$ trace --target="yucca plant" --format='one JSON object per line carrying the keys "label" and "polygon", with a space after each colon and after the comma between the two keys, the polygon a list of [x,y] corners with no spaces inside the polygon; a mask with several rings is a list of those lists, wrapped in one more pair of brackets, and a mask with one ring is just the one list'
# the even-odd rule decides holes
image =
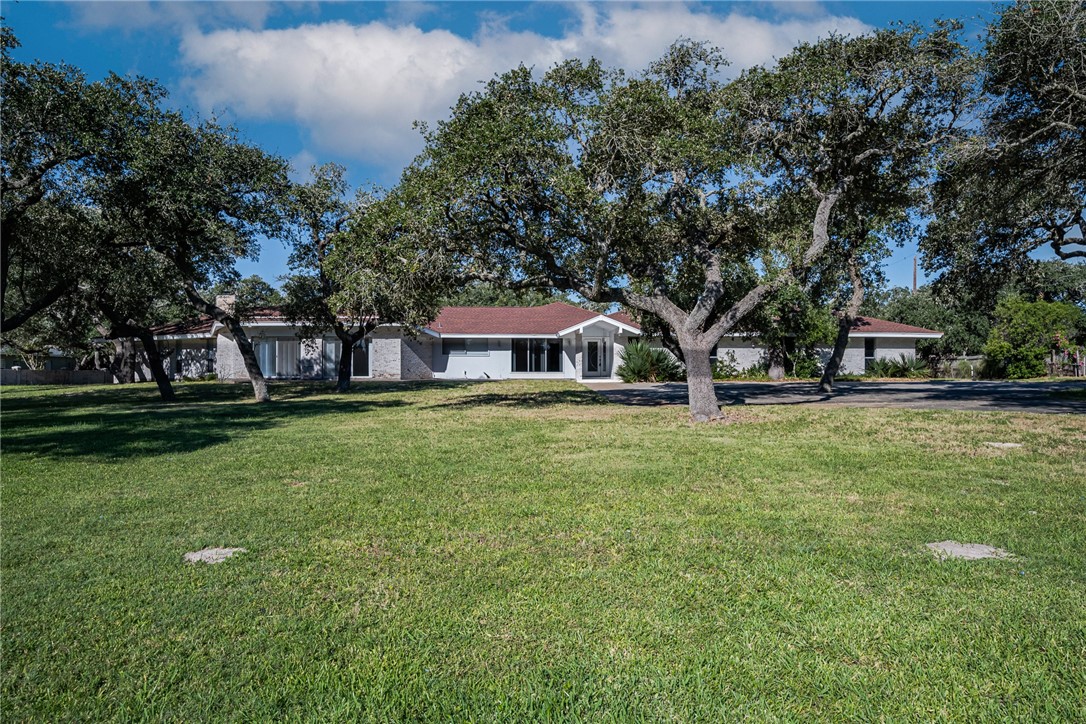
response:
{"label": "yucca plant", "polygon": [[617,371],[618,376],[625,382],[662,382],[683,380],[684,376],[683,368],[671,354],[663,349],[650,347],[645,341],[635,340],[626,347],[622,354],[622,362]]}
{"label": "yucca plant", "polygon": [[928,365],[923,359],[910,357],[902,353],[897,359],[885,358],[874,360],[867,369],[866,375],[870,377],[895,378],[921,378],[929,376],[930,372]]}

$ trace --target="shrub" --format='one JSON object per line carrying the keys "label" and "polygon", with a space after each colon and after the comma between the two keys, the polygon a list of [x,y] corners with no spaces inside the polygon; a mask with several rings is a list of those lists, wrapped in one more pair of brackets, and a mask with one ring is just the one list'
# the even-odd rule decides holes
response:
{"label": "shrub", "polygon": [[645,341],[638,340],[631,342],[622,352],[622,363],[617,370],[618,376],[625,382],[657,382],[678,381],[685,378],[682,366],[669,352],[663,349],[650,347]]}
{"label": "shrub", "polygon": [[798,378],[816,378],[821,376],[824,366],[820,358],[816,356],[807,354],[803,354],[796,358],[793,366],[793,375]]}
{"label": "shrub", "polygon": [[714,365],[713,374],[714,379],[732,379],[738,377],[741,373],[739,368],[737,359],[734,351],[728,350],[722,358],[718,357],[716,364]]}
{"label": "shrub", "polygon": [[1046,359],[1050,351],[1059,348],[1062,341],[1075,339],[1082,329],[1086,329],[1086,315],[1073,304],[1041,301],[1030,302],[1018,297],[1009,297],[999,302],[996,309],[996,322],[983,349],[985,357],[984,376],[1017,379],[1043,376],[1047,372]]}
{"label": "shrub", "polygon": [[894,378],[921,378],[930,376],[930,369],[927,363],[922,359],[902,354],[897,358],[884,358],[873,360],[867,371],[867,376],[871,377]]}

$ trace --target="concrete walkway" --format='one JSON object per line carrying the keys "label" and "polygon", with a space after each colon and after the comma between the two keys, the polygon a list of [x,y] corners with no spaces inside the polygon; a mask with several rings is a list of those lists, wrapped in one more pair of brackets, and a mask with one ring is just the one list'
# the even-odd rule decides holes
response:
{"label": "concrete walkway", "polygon": [[[1038,382],[962,381],[874,382],[838,382],[832,395],[821,393],[814,382],[720,382],[715,386],[722,405],[752,404],[795,405],[804,404],[921,409],[941,409],[1043,413],[1069,413],[1086,414],[1086,398],[1062,397],[1051,393],[1086,388],[1086,379],[1080,381]],[[613,402],[632,405],[687,405],[686,383],[632,384],[607,382],[586,384]]]}

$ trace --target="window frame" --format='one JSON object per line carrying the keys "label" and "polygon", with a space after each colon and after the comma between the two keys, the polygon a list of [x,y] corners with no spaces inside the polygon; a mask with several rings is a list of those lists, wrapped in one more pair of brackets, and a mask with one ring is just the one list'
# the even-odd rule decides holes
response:
{"label": "window frame", "polygon": [[[564,341],[559,338],[513,338],[511,346],[511,372],[521,374],[562,374],[564,367]],[[518,369],[517,365],[518,355],[518,346],[522,346],[527,369]],[[544,369],[532,369],[534,360],[538,357],[543,360]],[[556,362],[557,367],[552,369],[550,362]],[[552,349],[556,350],[553,354],[554,360],[550,359]],[[550,345],[546,348],[539,349],[544,345]]]}
{"label": "window frame", "polygon": [[458,357],[462,356],[473,357],[485,357],[490,355],[489,342],[488,338],[442,338],[442,355],[448,357]]}

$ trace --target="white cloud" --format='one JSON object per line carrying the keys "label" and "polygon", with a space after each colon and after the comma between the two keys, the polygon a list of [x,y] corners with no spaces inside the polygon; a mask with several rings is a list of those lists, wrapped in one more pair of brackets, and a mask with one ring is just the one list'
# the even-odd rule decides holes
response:
{"label": "white cloud", "polygon": [[855,18],[824,15],[787,18],[776,22],[734,12],[724,15],[682,4],[661,3],[641,6],[574,5],[575,21],[558,37],[508,29],[500,20],[488,19],[470,39],[442,29],[424,31],[414,25],[376,21],[360,25],[336,22],[273,30],[235,29],[206,32],[193,29],[186,33],[181,46],[183,62],[192,71],[187,86],[204,110],[225,108],[240,117],[300,123],[307,130],[314,148],[375,163],[402,165],[422,146],[419,134],[411,128],[413,120],[433,121],[443,117],[460,94],[478,88],[478,83],[520,63],[544,69],[565,58],[596,56],[606,64],[641,70],[679,36],[708,41],[723,48],[736,69],[770,61],[788,52],[798,41],[815,39],[833,31],[856,34],[867,28]]}

